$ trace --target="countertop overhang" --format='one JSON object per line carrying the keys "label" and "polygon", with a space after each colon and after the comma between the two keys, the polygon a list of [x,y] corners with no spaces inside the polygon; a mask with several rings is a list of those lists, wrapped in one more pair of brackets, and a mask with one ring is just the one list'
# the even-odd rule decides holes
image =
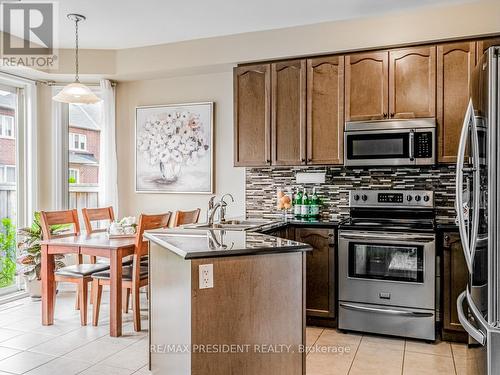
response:
{"label": "countertop overhang", "polygon": [[264,234],[246,231],[235,231],[219,229],[208,230],[188,229],[165,229],[159,230],[146,231],[144,235],[145,238],[187,260],[192,259],[218,257],[270,254],[281,253],[288,253],[308,251],[313,250],[310,245],[273,236]]}

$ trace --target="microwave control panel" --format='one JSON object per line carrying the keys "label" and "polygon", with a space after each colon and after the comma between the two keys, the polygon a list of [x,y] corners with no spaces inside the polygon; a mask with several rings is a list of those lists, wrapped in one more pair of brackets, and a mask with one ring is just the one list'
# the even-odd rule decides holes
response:
{"label": "microwave control panel", "polygon": [[415,158],[430,158],[433,156],[432,137],[432,132],[415,132]]}

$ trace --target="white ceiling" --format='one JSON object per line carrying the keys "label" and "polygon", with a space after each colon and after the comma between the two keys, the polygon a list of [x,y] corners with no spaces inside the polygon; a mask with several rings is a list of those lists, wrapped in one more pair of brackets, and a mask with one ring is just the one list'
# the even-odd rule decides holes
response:
{"label": "white ceiling", "polygon": [[151,45],[241,33],[355,18],[428,6],[436,6],[445,4],[469,2],[474,0],[244,0],[65,0],[59,0],[59,31],[60,47],[71,48],[74,44],[73,24],[65,18],[67,13],[80,13],[87,16],[87,21],[80,26],[80,44],[82,48],[95,48],[118,49]]}

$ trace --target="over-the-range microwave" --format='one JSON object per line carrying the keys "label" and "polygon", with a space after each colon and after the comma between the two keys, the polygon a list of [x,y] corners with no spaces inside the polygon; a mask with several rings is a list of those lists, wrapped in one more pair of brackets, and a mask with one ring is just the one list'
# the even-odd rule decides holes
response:
{"label": "over-the-range microwave", "polygon": [[353,122],[347,122],[345,126],[344,141],[344,166],[394,166],[433,165],[436,161],[436,118],[421,118],[419,119],[389,120]]}

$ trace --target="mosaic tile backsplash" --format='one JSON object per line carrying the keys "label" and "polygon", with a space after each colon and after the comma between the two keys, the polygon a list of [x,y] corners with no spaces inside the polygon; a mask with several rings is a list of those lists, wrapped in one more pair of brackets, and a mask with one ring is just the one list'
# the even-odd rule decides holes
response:
{"label": "mosaic tile backsplash", "polygon": [[275,217],[280,214],[276,209],[276,191],[278,187],[286,189],[290,187],[294,189],[306,187],[309,193],[315,185],[311,184],[296,184],[295,177],[296,172],[308,172],[321,171],[326,172],[326,180],[324,184],[316,185],[317,191],[323,202],[321,217],[329,219],[342,219],[348,216],[348,191],[358,189],[396,189],[419,190],[432,190],[435,194],[436,220],[440,223],[453,223],[455,218],[454,202],[455,196],[455,165],[448,166],[414,167],[372,168],[360,169],[337,167],[280,167],[246,168],[246,213],[248,218]]}

